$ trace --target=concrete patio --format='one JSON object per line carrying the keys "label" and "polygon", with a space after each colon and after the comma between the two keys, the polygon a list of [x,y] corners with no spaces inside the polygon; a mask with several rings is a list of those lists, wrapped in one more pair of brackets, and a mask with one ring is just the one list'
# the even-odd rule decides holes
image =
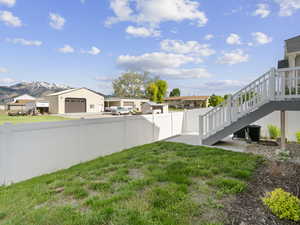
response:
{"label": "concrete patio", "polygon": [[[248,145],[249,146],[245,141],[237,140],[232,140],[232,136],[228,136],[230,137],[227,137],[218,143],[211,147],[223,148],[222,149],[238,152],[245,152]],[[186,134],[182,135],[170,138],[165,141],[181,143],[192,145],[200,145],[200,140],[198,135],[196,134]]]}

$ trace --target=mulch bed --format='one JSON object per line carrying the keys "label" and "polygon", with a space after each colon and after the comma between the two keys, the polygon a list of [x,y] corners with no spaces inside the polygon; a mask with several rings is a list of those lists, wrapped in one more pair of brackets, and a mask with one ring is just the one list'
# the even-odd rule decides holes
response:
{"label": "mulch bed", "polygon": [[231,202],[229,207],[225,207],[229,222],[228,225],[295,225],[299,225],[300,222],[296,222],[279,219],[271,213],[269,209],[263,205],[261,198],[265,196],[266,192],[272,191],[277,188],[281,188],[299,197],[300,197],[300,165],[290,162],[268,161],[260,168],[259,168],[249,183],[248,187],[246,192],[237,195],[236,199]]}
{"label": "mulch bed", "polygon": [[[271,160],[277,160],[279,159],[277,153],[276,155],[276,151],[281,147],[277,144],[276,146],[276,142],[272,141],[266,142],[268,141],[263,141],[259,143],[254,143],[247,146],[246,152],[261,155]],[[287,161],[300,164],[300,144],[293,142],[291,142],[287,144],[287,149],[290,153],[290,157]]]}

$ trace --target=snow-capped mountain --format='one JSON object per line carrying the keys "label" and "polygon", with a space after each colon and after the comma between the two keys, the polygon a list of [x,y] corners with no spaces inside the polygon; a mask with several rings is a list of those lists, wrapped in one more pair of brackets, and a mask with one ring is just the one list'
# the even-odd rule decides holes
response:
{"label": "snow-capped mountain", "polygon": [[36,82],[22,82],[9,86],[0,86],[0,103],[4,103],[15,97],[20,96],[18,95],[28,94],[34,97],[41,97],[57,92],[73,88],[66,85],[61,85],[53,83],[43,82],[38,81]]}

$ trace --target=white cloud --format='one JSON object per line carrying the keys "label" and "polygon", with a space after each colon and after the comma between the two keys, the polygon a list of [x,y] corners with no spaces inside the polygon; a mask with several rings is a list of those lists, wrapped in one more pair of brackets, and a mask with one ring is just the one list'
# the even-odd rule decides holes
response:
{"label": "white cloud", "polygon": [[232,33],[227,37],[226,42],[228,43],[226,44],[234,45],[238,45],[242,44],[240,38],[240,36],[236,34]]}
{"label": "white cloud", "polygon": [[6,11],[0,11],[0,21],[4,22],[5,25],[15,27],[20,27],[22,26],[22,22],[19,17],[14,16],[12,12]]}
{"label": "white cloud", "polygon": [[0,5],[4,5],[8,7],[12,7],[16,4],[16,0],[0,0]]}
{"label": "white cloud", "polygon": [[179,22],[185,20],[190,20],[195,21],[200,26],[204,26],[208,21],[205,13],[199,10],[200,5],[197,1],[187,0],[110,0],[110,6],[116,16],[107,19],[106,24],[111,25],[118,22],[129,21],[134,22],[139,24],[144,23],[148,24],[152,26],[158,26],[161,22],[172,21]]}
{"label": "white cloud", "polygon": [[289,16],[293,15],[296,11],[300,9],[300,1],[298,0],[273,0],[280,6],[280,10],[279,15],[282,16]]}
{"label": "white cloud", "polygon": [[3,67],[0,67],[0,73],[8,73],[8,69]]}
{"label": "white cloud", "polygon": [[207,34],[204,38],[204,40],[210,40],[214,38],[214,35],[212,34]]}
{"label": "white cloud", "polygon": [[158,70],[156,71],[152,71],[153,74],[166,77],[170,79],[189,79],[206,78],[210,78],[212,75],[204,68],[183,69],[181,69],[167,68],[165,69]]}
{"label": "white cloud", "polygon": [[249,55],[244,53],[244,51],[240,49],[239,49],[228,52],[224,52],[222,56],[218,58],[218,63],[223,64],[227,64],[232,65],[241,63],[246,62],[249,60]]}
{"label": "white cloud", "polygon": [[160,36],[160,31],[158,30],[153,29],[149,29],[145,27],[140,27],[128,26],[126,30],[127,33],[133,36],[138,37],[156,37]]}
{"label": "white cloud", "polygon": [[119,67],[127,71],[137,71],[142,72],[147,71],[154,75],[162,76],[173,79],[180,79],[203,78],[212,76],[203,68],[198,68],[188,69],[182,68],[182,66],[191,63],[198,63],[198,59],[190,56],[179,54],[174,54],[159,52],[152,53],[148,53],[138,56],[122,55],[118,57],[117,64]]}
{"label": "white cloud", "polygon": [[58,14],[54,13],[50,13],[49,16],[50,20],[49,25],[54,29],[60,30],[63,29],[64,26],[66,21],[65,18],[64,18]]}
{"label": "white cloud", "polygon": [[0,78],[0,84],[10,84],[16,82],[16,80],[12,78],[4,77],[5,78]]}
{"label": "white cloud", "polygon": [[200,44],[199,42],[195,41],[190,41],[184,42],[180,40],[164,40],[160,42],[161,48],[161,49],[168,52],[171,52],[179,54],[190,54],[194,55],[207,57],[208,56],[215,54],[215,50],[211,49],[209,44]]}
{"label": "white cloud", "polygon": [[234,89],[238,89],[243,87],[247,85],[249,83],[245,81],[235,80],[216,80],[214,81],[210,81],[205,83],[205,87],[209,89],[222,90]]}
{"label": "white cloud", "polygon": [[266,33],[258,32],[254,32],[256,33],[252,33],[253,38],[256,43],[262,45],[267,44],[271,42],[272,42],[272,38],[265,34]]}
{"label": "white cloud", "polygon": [[212,80],[203,83],[199,85],[185,86],[183,87],[186,89],[198,89],[207,93],[225,93],[227,92],[232,93],[232,91],[238,90],[243,87],[247,85],[249,83],[248,81],[234,80]]}
{"label": "white cloud", "polygon": [[127,70],[140,71],[148,71],[156,69],[169,68],[177,68],[187,63],[195,62],[196,60],[192,57],[179,54],[171,54],[159,52],[155,52],[153,53],[148,53],[138,56],[122,55],[118,57],[117,62],[118,66],[123,69]]}
{"label": "white cloud", "polygon": [[14,44],[19,44],[27,46],[41,46],[43,43],[41,41],[35,40],[26,40],[22,38],[16,38],[12,39],[8,38],[5,40],[7,41]]}
{"label": "white cloud", "polygon": [[101,50],[98,48],[94,46],[92,46],[90,50],[87,51],[83,50],[80,52],[83,54],[97,55],[101,53]]}
{"label": "white cloud", "polygon": [[72,46],[68,45],[64,45],[64,47],[57,50],[60,52],[66,54],[70,53],[74,53],[75,51],[75,50]]}
{"label": "white cloud", "polygon": [[256,11],[252,14],[255,16],[260,16],[261,18],[265,18],[269,16],[271,12],[268,4],[258,4],[257,7]]}

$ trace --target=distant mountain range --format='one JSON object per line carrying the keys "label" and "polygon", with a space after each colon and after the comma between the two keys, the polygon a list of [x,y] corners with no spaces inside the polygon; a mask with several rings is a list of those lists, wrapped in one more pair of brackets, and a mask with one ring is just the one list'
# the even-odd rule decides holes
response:
{"label": "distant mountain range", "polygon": [[71,89],[71,87],[64,85],[60,85],[52,83],[42,82],[23,82],[8,86],[0,86],[0,104],[6,103],[10,101],[13,98],[24,94],[28,94],[34,97],[41,97],[57,92],[69,89]]}

